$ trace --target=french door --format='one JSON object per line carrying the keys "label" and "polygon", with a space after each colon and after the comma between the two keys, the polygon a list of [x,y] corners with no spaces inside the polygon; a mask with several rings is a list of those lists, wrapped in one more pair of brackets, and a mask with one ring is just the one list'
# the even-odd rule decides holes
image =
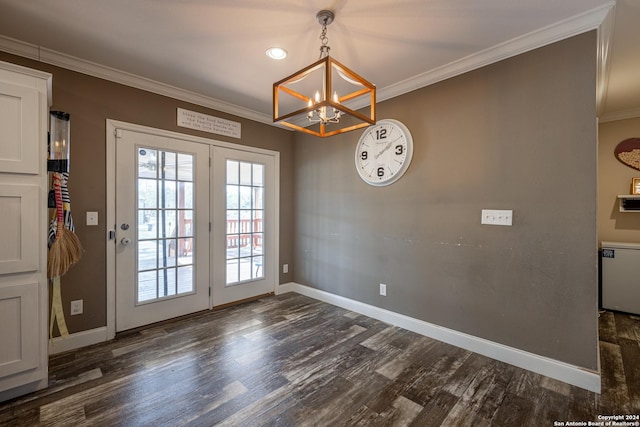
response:
{"label": "french door", "polygon": [[133,128],[116,129],[112,138],[113,150],[114,213],[115,237],[113,256],[114,333],[179,316],[273,292],[277,278],[277,157],[272,154],[211,145],[208,140],[129,125]]}
{"label": "french door", "polygon": [[116,316],[116,330],[120,331],[209,308],[209,146],[202,144],[136,132],[122,131],[116,147]]}
{"label": "french door", "polygon": [[277,264],[274,260],[276,235],[274,235],[275,207],[275,168],[273,156],[222,147],[213,147],[212,181],[213,185],[211,209],[213,216],[212,238],[211,243],[212,263],[213,307],[271,292],[274,290]]}

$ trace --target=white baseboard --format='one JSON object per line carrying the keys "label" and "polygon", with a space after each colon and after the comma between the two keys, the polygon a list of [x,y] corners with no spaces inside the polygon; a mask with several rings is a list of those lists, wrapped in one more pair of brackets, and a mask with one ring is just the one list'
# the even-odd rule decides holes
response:
{"label": "white baseboard", "polygon": [[[292,282],[276,286],[275,295],[294,292],[337,306],[347,309],[402,328],[497,360],[597,393],[601,393],[601,383],[599,373],[545,357],[463,333],[404,315],[354,300],[306,286]],[[108,340],[106,326],[94,329],[72,334],[65,338],[57,337],[49,341],[49,354],[55,354],[87,346]]]}
{"label": "white baseboard", "polygon": [[[110,337],[107,332],[107,327],[100,327],[94,329],[71,334],[67,338],[60,337],[56,337],[49,341],[49,354],[52,355],[80,348],[102,342],[108,341],[114,338],[115,333]],[[275,293],[277,295],[292,291],[294,283],[289,283],[276,286]]]}
{"label": "white baseboard", "polygon": [[293,282],[289,282],[287,283],[278,285],[276,288],[275,293],[277,295],[283,294],[288,292],[292,292],[295,291],[295,286],[301,286]]}
{"label": "white baseboard", "polygon": [[101,327],[94,329],[71,334],[67,337],[56,337],[49,341],[49,353],[50,355],[59,353],[107,341],[107,327]]}
{"label": "white baseboard", "polygon": [[294,292],[356,312],[367,316],[452,345],[531,371],[596,393],[601,393],[601,383],[599,373],[545,357],[463,333],[404,315],[354,300],[306,286],[291,282],[279,286],[277,293]]}

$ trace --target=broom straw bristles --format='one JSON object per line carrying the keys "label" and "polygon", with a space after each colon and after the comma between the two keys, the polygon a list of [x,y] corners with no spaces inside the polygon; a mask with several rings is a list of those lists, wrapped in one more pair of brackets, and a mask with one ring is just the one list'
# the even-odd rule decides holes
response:
{"label": "broom straw bristles", "polygon": [[71,266],[80,260],[82,249],[81,243],[75,233],[61,226],[57,232],[57,237],[52,244],[49,250],[48,255],[47,276],[50,278],[61,276],[67,272]]}

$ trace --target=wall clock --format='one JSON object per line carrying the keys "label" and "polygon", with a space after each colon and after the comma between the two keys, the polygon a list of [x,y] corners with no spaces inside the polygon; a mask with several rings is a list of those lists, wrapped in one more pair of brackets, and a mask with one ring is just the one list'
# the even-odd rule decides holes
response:
{"label": "wall clock", "polygon": [[361,178],[370,185],[377,186],[384,186],[389,185],[401,178],[408,168],[412,158],[413,150],[413,140],[410,132],[404,124],[396,120],[390,119],[378,120],[377,124],[367,127],[360,137],[355,152],[355,166]]}

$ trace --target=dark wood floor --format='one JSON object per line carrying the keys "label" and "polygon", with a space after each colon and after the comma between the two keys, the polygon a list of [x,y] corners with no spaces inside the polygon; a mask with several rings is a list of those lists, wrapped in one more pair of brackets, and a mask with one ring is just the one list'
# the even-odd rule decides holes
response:
{"label": "dark wood floor", "polygon": [[50,388],[0,405],[0,425],[5,426],[324,426],[333,425],[396,426],[551,426],[557,421],[596,421],[598,415],[640,414],[640,317],[603,312],[600,322],[603,393],[598,395],[294,293],[288,293],[213,312],[207,312],[119,335],[116,340],[50,357]]}

